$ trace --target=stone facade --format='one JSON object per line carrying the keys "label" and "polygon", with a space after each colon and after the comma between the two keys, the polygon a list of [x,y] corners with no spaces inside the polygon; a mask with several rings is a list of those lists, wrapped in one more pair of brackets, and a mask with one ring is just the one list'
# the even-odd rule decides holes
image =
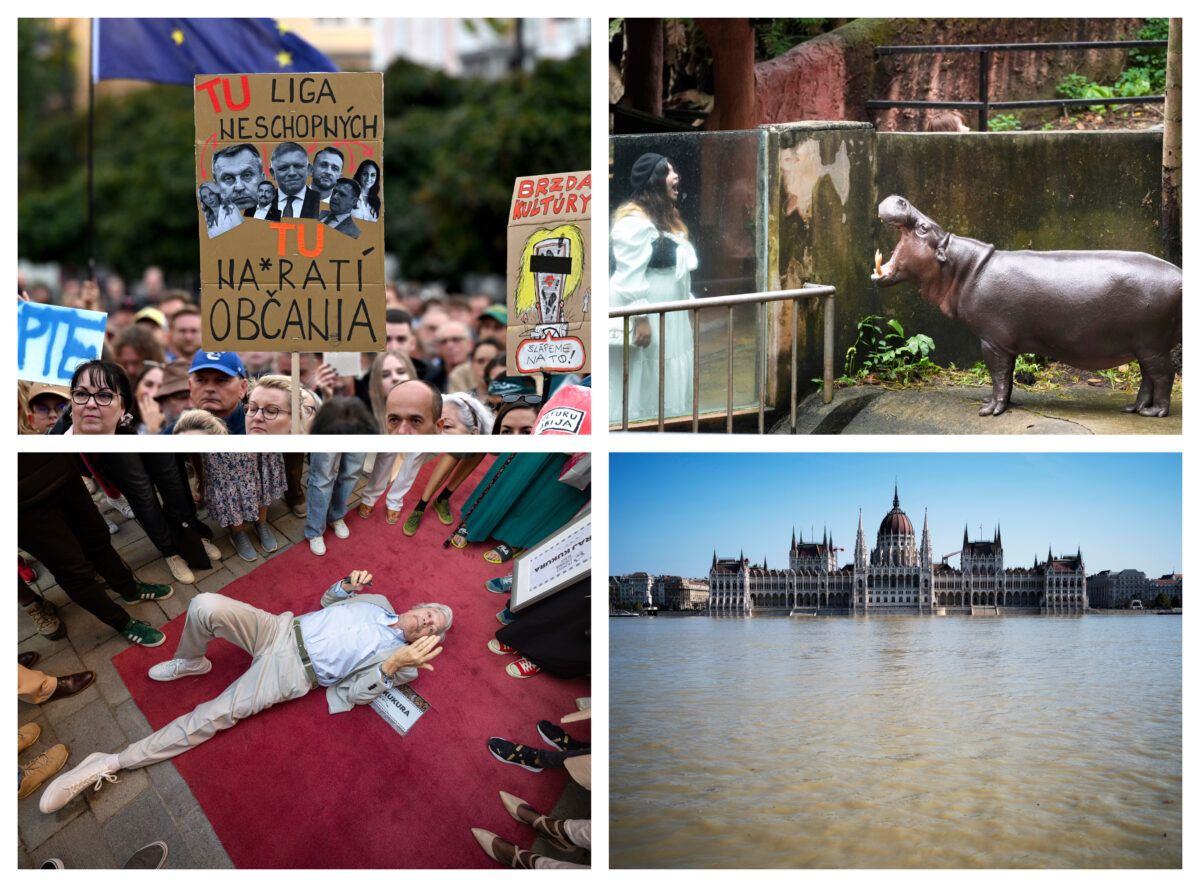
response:
{"label": "stone facade", "polygon": [[868,552],[860,511],[853,563],[837,567],[837,549],[827,531],[819,544],[793,537],[787,569],[774,570],[750,563],[744,556],[721,559],[714,553],[709,575],[709,613],[748,614],[757,611],[864,614],[879,613],[943,614],[1011,611],[1063,614],[1084,613],[1088,608],[1087,579],[1081,554],[1056,557],[1049,551],[1046,560],[1029,568],[1006,568],[999,527],[991,540],[970,541],[965,527],[959,569],[933,561],[927,514],[919,544],[912,523],[900,506],[896,489],[892,506],[879,525],[875,547]]}

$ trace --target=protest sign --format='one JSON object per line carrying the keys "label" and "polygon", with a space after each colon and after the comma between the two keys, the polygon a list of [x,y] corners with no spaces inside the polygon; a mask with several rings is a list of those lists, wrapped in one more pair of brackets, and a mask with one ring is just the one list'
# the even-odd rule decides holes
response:
{"label": "protest sign", "polygon": [[68,386],[74,371],[80,363],[100,358],[104,344],[107,315],[102,312],[71,308],[33,302],[18,301],[18,379]]}
{"label": "protest sign", "polygon": [[381,351],[385,341],[382,182],[382,74],[376,73],[199,75],[195,80],[196,171],[201,271],[202,346],[207,350],[300,351]]}
{"label": "protest sign", "polygon": [[507,372],[511,374],[590,372],[591,287],[590,246],[591,179],[588,171],[522,177],[516,180],[508,223],[508,291]]}
{"label": "protest sign", "polygon": [[539,543],[515,558],[513,562],[513,579],[509,610],[515,613],[589,575],[591,571],[591,539],[592,535],[591,514],[589,509]]}
{"label": "protest sign", "polygon": [[371,707],[402,736],[406,735],[420,717],[431,708],[430,703],[418,694],[406,683],[394,687],[372,701]]}

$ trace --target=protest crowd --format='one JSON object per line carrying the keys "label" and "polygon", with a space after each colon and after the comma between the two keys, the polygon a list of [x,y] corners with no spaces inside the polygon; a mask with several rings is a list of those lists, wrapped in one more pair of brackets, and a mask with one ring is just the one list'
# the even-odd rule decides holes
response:
{"label": "protest crowd", "polygon": [[[106,313],[105,344],[101,358],[78,367],[70,386],[18,381],[19,433],[289,433],[290,404],[293,354],[288,352],[201,352],[201,310],[186,291],[165,289],[159,268],[147,268],[136,294],[127,292],[119,276],[109,274],[102,287],[94,281],[70,282],[57,295],[42,284],[29,288],[29,300]],[[305,429],[309,431],[323,406],[330,405],[333,433],[387,433],[386,397],[398,382],[419,379],[441,395],[461,395],[446,417],[449,424],[475,427],[486,412],[493,434],[530,434],[544,402],[562,386],[572,386],[585,398],[591,378],[556,374],[548,391],[540,376],[508,376],[505,349],[507,309],[484,294],[448,297],[389,282],[386,288],[386,351],[361,354],[357,375],[338,375],[320,353],[299,353]],[[216,423],[191,415],[182,427],[176,425],[184,414],[199,408],[222,420]],[[329,433],[323,420],[314,433]]]}

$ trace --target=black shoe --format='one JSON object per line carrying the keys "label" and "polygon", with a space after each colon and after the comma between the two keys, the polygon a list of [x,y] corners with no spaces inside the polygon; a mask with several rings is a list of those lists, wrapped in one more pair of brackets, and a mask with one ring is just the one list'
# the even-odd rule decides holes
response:
{"label": "black shoe", "polygon": [[167,845],[163,842],[157,841],[140,848],[123,864],[122,869],[161,869],[168,855]]}
{"label": "black shoe", "polygon": [[38,659],[40,654],[36,651],[26,651],[18,654],[18,663],[26,668],[31,668]]}
{"label": "black shoe", "polygon": [[562,751],[575,751],[589,748],[590,744],[577,740],[570,736],[559,726],[547,720],[542,720],[537,723],[537,730],[542,739],[551,745]]}
{"label": "black shoe", "polygon": [[488,749],[496,759],[502,762],[516,765],[531,772],[541,772],[543,767],[539,760],[539,754],[537,750],[496,737],[488,739]]}

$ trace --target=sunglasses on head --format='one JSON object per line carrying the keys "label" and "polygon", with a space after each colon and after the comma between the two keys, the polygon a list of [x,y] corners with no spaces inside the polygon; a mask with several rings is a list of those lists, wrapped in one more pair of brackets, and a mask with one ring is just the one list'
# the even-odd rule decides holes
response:
{"label": "sunglasses on head", "polygon": [[502,396],[502,401],[506,403],[510,403],[522,401],[529,404],[539,404],[542,400],[542,396],[535,394],[508,394]]}

